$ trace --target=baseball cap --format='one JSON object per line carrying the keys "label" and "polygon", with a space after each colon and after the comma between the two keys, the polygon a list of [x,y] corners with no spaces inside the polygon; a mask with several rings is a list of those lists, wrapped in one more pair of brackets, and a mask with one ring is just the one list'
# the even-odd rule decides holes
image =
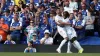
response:
{"label": "baseball cap", "polygon": [[6,9],[8,10],[4,10],[4,12],[10,13],[10,10]]}
{"label": "baseball cap", "polygon": [[35,36],[38,34],[34,33],[31,35]]}
{"label": "baseball cap", "polygon": [[49,30],[45,30],[44,34],[48,33],[49,34],[50,34]]}

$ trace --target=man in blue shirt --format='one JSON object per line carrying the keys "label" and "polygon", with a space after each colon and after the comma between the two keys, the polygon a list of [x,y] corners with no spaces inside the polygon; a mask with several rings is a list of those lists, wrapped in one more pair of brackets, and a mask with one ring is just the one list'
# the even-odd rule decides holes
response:
{"label": "man in blue shirt", "polygon": [[45,8],[49,8],[49,5],[48,0],[43,0],[43,2],[44,3],[40,4],[45,6]]}
{"label": "man in blue shirt", "polygon": [[43,18],[43,23],[39,25],[39,34],[40,34],[39,38],[40,40],[43,36],[44,38],[44,32],[47,28],[51,33],[51,28],[48,22],[48,18],[46,13]]}
{"label": "man in blue shirt", "polygon": [[8,14],[11,12],[9,10],[5,10],[5,14],[4,12],[5,15],[1,17],[5,19],[5,23],[9,25],[10,26],[12,20],[12,16]]}
{"label": "man in blue shirt", "polygon": [[26,12],[24,13],[20,15],[22,16],[20,16],[23,20],[22,24],[23,28],[24,29],[28,26],[30,22],[29,15],[28,14],[30,13]]}
{"label": "man in blue shirt", "polygon": [[89,4],[94,4],[95,6],[95,10],[100,11],[100,2],[97,1],[99,0],[94,0]]}
{"label": "man in blue shirt", "polygon": [[10,34],[9,36],[8,34],[7,39],[4,43],[5,44],[16,44],[15,41],[12,40]]}
{"label": "man in blue shirt", "polygon": [[84,3],[82,6],[82,16],[87,16],[87,12],[86,5]]}
{"label": "man in blue shirt", "polygon": [[78,18],[76,15],[75,17],[75,21],[74,26],[78,36],[78,40],[84,37],[85,37],[85,20],[82,19],[82,14],[80,13],[78,13]]}
{"label": "man in blue shirt", "polygon": [[56,12],[52,11],[50,13],[50,18],[48,20],[49,24],[51,28],[51,32],[52,38],[53,36],[56,32],[57,30],[57,26],[55,20],[55,18],[54,17]]}
{"label": "man in blue shirt", "polygon": [[12,40],[16,41],[16,43],[19,43],[20,39],[20,35],[21,37],[20,33],[21,34],[22,22],[19,22],[18,18],[19,20],[19,17],[17,13],[15,13],[14,16],[13,20],[14,18],[14,22],[12,22],[10,26],[11,36]]}

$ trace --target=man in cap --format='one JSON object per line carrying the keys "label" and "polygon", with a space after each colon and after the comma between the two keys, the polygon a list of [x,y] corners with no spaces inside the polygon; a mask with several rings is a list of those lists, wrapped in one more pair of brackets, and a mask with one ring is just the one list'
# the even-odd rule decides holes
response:
{"label": "man in cap", "polygon": [[40,44],[40,42],[38,38],[36,33],[33,33],[33,44]]}
{"label": "man in cap", "polygon": [[49,36],[50,34],[49,30],[45,30],[44,35],[45,35],[40,41],[41,44],[47,44],[52,45],[53,43],[53,38]]}

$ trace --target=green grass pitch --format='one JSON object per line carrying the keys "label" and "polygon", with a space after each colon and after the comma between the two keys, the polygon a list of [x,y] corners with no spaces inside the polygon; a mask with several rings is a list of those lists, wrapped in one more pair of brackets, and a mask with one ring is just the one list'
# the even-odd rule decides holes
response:
{"label": "green grass pitch", "polygon": [[70,54],[64,53],[58,54],[60,53],[24,53],[12,52],[0,52],[0,56],[100,56],[100,53],[81,53],[83,54],[74,53]]}

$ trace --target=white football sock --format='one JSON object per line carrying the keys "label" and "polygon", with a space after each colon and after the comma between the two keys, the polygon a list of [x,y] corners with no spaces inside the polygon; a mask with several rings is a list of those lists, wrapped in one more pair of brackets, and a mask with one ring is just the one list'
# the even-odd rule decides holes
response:
{"label": "white football sock", "polygon": [[75,40],[73,44],[73,46],[79,50],[82,49],[82,48],[77,40]]}
{"label": "white football sock", "polygon": [[67,48],[67,52],[70,52],[71,46],[71,42],[69,40]]}
{"label": "white football sock", "polygon": [[65,44],[67,40],[66,39],[62,40],[62,41],[59,46],[58,49],[61,49],[64,44]]}

